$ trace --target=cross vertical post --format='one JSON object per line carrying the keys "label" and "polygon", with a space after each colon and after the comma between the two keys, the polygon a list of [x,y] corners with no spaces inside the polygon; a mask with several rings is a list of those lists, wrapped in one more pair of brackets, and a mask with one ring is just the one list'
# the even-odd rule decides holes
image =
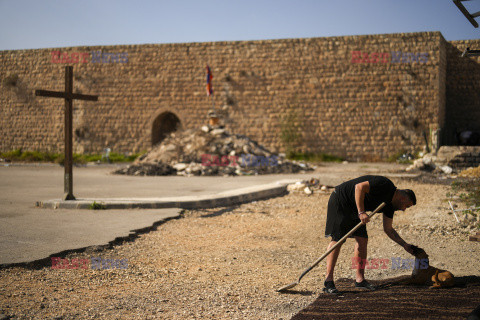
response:
{"label": "cross vertical post", "polygon": [[65,169],[64,178],[64,200],[75,200],[73,193],[73,119],[73,100],[76,99],[80,100],[97,101],[99,96],[91,95],[86,95],[77,93],[73,93],[73,66],[65,66],[65,91],[61,92],[44,90],[35,90],[35,95],[47,97],[62,98],[65,100],[65,119],[64,123],[65,133],[65,145],[64,152],[65,150],[64,165]]}
{"label": "cross vertical post", "polygon": [[73,103],[71,95],[73,92],[73,66],[65,66],[65,90],[66,94],[65,101],[65,158],[64,165],[65,169],[64,178],[64,200],[75,200],[73,193],[73,130],[72,126],[73,110]]}

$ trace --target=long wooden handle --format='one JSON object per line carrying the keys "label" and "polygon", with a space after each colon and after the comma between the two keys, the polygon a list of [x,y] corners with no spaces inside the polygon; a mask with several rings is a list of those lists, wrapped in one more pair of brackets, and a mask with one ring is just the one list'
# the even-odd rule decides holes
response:
{"label": "long wooden handle", "polygon": [[[337,247],[343,243],[349,236],[353,234],[356,230],[362,226],[363,222],[360,222],[350,231],[343,237],[333,246],[319,258],[308,268],[302,273],[298,280],[298,283],[303,277],[303,276],[313,269],[315,267],[326,257]],[[374,216],[377,213],[386,205],[383,201],[368,217],[370,218]]]}

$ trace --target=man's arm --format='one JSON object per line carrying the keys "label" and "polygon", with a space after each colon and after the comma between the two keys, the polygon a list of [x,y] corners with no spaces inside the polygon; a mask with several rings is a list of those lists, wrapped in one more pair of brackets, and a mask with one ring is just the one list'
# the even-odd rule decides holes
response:
{"label": "man's arm", "polygon": [[369,218],[367,214],[365,212],[364,202],[365,194],[369,192],[370,190],[370,186],[368,181],[364,181],[355,185],[355,200],[358,212],[359,213],[363,212],[363,214],[359,215],[360,220],[364,223],[365,223],[369,222]]}
{"label": "man's arm", "polygon": [[384,231],[388,236],[391,239],[401,246],[408,252],[413,255],[413,251],[410,245],[401,238],[401,237],[396,231],[393,227],[393,219],[383,215],[383,225]]}

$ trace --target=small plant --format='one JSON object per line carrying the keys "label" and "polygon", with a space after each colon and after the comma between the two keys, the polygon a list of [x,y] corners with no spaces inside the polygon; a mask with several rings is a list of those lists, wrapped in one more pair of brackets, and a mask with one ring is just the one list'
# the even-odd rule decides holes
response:
{"label": "small plant", "polygon": [[452,190],[452,194],[458,194],[460,200],[464,202],[468,206],[476,207],[480,206],[480,179],[469,179],[467,180],[459,180],[452,182],[451,186]]}
{"label": "small plant", "polygon": [[90,209],[93,210],[105,210],[106,208],[106,206],[104,204],[98,203],[95,201],[90,205]]}
{"label": "small plant", "polygon": [[109,157],[111,162],[131,162],[143,154],[144,153],[139,153],[128,155],[121,154],[115,153],[110,153]]}
{"label": "small plant", "polygon": [[387,159],[388,162],[396,162],[402,164],[412,164],[414,159],[418,158],[418,152],[415,152],[415,154],[413,154],[405,150],[400,150],[402,151],[399,151],[394,154],[390,155]]}
{"label": "small plant", "polygon": [[[11,151],[0,153],[0,158],[6,159],[11,161],[34,162],[54,162],[60,164],[64,164],[64,154],[46,152],[34,151],[22,151],[21,149],[17,149]],[[106,161],[101,154],[73,154],[73,162],[83,164],[90,162]],[[121,154],[115,153],[111,153],[109,157],[110,162],[130,162],[134,161],[138,157],[144,153],[139,153],[128,155]]]}
{"label": "small plant", "polygon": [[3,85],[6,87],[15,87],[17,84],[19,77],[17,74],[12,74],[3,79]]}
{"label": "small plant", "polygon": [[5,159],[12,160],[17,160],[21,157],[22,153],[22,151],[21,149],[18,149],[14,150],[6,152],[0,154],[0,157]]}
{"label": "small plant", "polygon": [[0,153],[0,157],[12,161],[35,162],[52,162],[56,160],[59,156],[59,154],[51,153],[47,152],[31,151],[22,151],[21,149],[17,149],[11,151]]}
{"label": "small plant", "polygon": [[283,118],[280,125],[281,129],[280,138],[284,144],[285,150],[288,158],[295,154],[295,150],[301,142],[301,135],[300,130],[297,124],[299,120],[297,114],[292,108]]}
{"label": "small plant", "polygon": [[340,157],[337,156],[324,153],[317,153],[319,154],[311,153],[296,153],[292,152],[286,157],[290,160],[304,161],[311,162],[340,162],[344,161],[344,159]]}
{"label": "small plant", "polygon": [[20,155],[20,159],[21,161],[32,162],[36,162],[53,161],[57,155],[48,153],[44,153],[36,151],[25,151]]}

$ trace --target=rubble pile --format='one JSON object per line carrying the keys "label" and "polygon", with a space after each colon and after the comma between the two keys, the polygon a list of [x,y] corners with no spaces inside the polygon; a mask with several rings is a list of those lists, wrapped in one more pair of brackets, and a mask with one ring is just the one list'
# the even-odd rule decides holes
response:
{"label": "rubble pile", "polygon": [[136,160],[131,166],[113,172],[117,174],[140,175],[180,175],[191,176],[234,175],[248,175],[282,173],[297,173],[314,170],[306,164],[286,160],[284,156],[271,152],[256,142],[243,135],[231,134],[221,127],[204,126],[199,129],[191,129],[172,133],[150,151]]}
{"label": "rubble pile", "polygon": [[414,161],[406,170],[409,171],[413,170],[434,171],[440,173],[450,174],[455,171],[460,171],[467,168],[480,166],[480,147],[476,146],[443,146],[435,153],[431,153],[427,154],[421,158]]}
{"label": "rubble pile", "polygon": [[442,162],[438,161],[436,156],[432,154],[427,154],[421,158],[414,160],[413,164],[412,164],[406,168],[406,171],[419,170],[432,172],[433,171],[439,173],[451,174],[453,172],[453,168],[447,165]]}
{"label": "rubble pile", "polygon": [[306,180],[295,182],[297,183],[289,184],[287,187],[287,191],[292,192],[302,192],[308,195],[312,195],[315,192],[323,193],[324,194],[328,194],[332,192],[334,188],[334,186],[325,185],[321,184],[319,180],[315,178],[311,178],[310,180]]}
{"label": "rubble pile", "polygon": [[171,175],[176,175],[176,170],[171,166],[163,163],[159,163],[153,164],[145,163],[143,164],[133,164],[125,168],[117,170],[113,173],[119,174],[132,175],[148,176]]}

